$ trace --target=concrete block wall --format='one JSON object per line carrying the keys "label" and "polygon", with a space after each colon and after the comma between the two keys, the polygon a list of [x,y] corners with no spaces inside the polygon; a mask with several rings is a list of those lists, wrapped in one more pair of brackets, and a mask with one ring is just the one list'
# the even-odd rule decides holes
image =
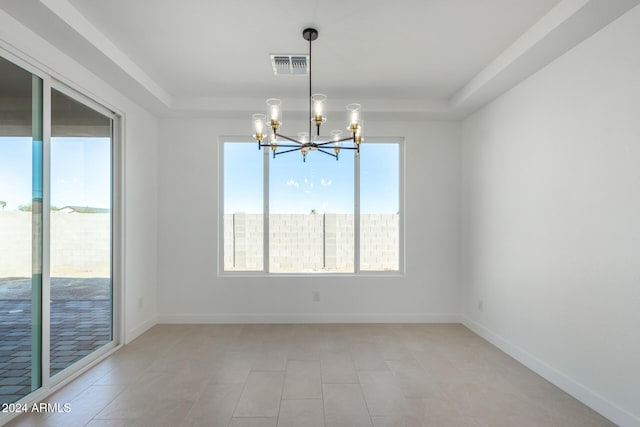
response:
{"label": "concrete block wall", "polygon": [[399,268],[399,214],[360,214],[361,227],[360,269],[364,271],[368,270],[379,271],[397,271]]}
{"label": "concrete block wall", "polygon": [[235,269],[247,271],[263,270],[263,215],[239,213],[230,216],[231,226],[231,246],[230,255]]}
{"label": "concrete block wall", "polygon": [[[320,271],[341,272],[354,272],[354,216],[349,214],[271,214],[269,219],[270,239],[270,272],[292,273]],[[237,213],[224,215],[224,268],[228,271],[241,271],[262,270],[263,250],[262,231],[263,215]],[[399,266],[399,216],[395,214],[361,214],[361,270],[388,270],[397,271]]]}
{"label": "concrete block wall", "polygon": [[324,267],[324,253],[323,236],[324,232],[323,215],[311,214],[271,214],[269,218],[270,248],[270,272],[293,272],[322,271]]}
{"label": "concrete block wall", "polygon": [[[88,214],[57,212],[51,212],[50,255],[52,277],[110,277],[111,229],[110,214]],[[11,211],[0,212],[0,277],[30,277],[32,273],[32,212]]]}

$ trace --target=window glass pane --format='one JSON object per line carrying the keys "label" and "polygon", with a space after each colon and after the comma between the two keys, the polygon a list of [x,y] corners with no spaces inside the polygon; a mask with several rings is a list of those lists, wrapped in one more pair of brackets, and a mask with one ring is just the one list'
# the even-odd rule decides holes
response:
{"label": "window glass pane", "polygon": [[41,298],[42,276],[42,80],[0,57],[0,152],[0,403],[10,403],[18,400],[41,386]]}
{"label": "window glass pane", "polygon": [[50,373],[54,375],[112,340],[111,223],[111,164],[112,120],[65,95],[52,89],[51,188],[51,212],[50,251],[51,273],[50,342]]}
{"label": "window glass pane", "polygon": [[310,151],[304,163],[300,152],[283,154],[274,159],[270,157],[269,172],[269,263],[270,273],[354,272],[354,151],[342,150],[339,161],[319,151]]}
{"label": "window glass pane", "polygon": [[225,271],[262,271],[264,262],[263,235],[263,169],[264,155],[262,151],[258,151],[257,144],[230,142],[225,142],[223,147],[224,159],[224,175],[223,179],[224,187],[224,213],[223,222],[224,244],[223,250]]}
{"label": "window glass pane", "polygon": [[360,162],[360,173],[360,267],[360,271],[399,271],[399,165],[399,143],[369,143],[361,145]]}

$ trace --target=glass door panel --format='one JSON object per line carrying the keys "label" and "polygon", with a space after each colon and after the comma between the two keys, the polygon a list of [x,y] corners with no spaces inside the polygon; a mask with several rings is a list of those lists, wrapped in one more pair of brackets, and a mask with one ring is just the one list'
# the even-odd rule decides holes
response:
{"label": "glass door panel", "polygon": [[41,386],[42,273],[42,80],[0,57],[0,161],[0,403],[15,402]]}
{"label": "glass door panel", "polygon": [[112,213],[112,119],[96,111],[58,91],[52,89],[51,106],[52,126],[51,149],[51,177],[50,254],[51,276],[50,337],[50,372],[52,376],[112,341],[113,310],[112,305]]}

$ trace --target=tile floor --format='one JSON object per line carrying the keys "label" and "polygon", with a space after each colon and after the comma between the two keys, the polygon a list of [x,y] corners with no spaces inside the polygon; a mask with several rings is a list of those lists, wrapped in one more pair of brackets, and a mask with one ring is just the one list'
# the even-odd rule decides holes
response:
{"label": "tile floor", "polygon": [[158,325],[47,399],[48,403],[71,404],[69,413],[31,414],[15,419],[8,426],[120,427],[135,426],[174,427],[217,426],[248,427],[321,426],[370,427],[407,426],[609,426],[610,422],[515,361],[461,325],[332,324],[328,325]]}

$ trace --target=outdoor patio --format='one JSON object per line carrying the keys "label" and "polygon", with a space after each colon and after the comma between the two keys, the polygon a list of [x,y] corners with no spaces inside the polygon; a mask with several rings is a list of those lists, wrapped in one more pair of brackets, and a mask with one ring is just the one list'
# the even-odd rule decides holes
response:
{"label": "outdoor patio", "polygon": [[[51,359],[50,368],[52,376],[107,343],[111,340],[111,321],[110,280],[103,278],[52,278],[51,291]],[[0,279],[0,370],[0,403],[16,401],[31,391],[31,326],[32,320],[31,279]]]}

